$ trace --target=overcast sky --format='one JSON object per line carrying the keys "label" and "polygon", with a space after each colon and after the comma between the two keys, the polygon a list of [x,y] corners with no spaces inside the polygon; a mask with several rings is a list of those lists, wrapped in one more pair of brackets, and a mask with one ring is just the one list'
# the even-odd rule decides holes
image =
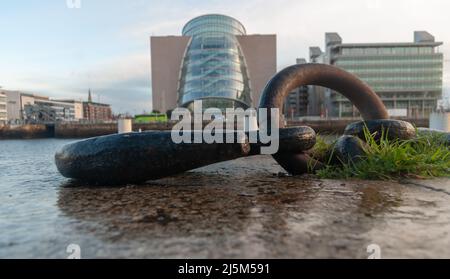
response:
{"label": "overcast sky", "polygon": [[139,113],[151,110],[150,49],[149,36],[154,35],[180,35],[183,25],[192,18],[207,13],[220,13],[235,17],[245,25],[249,34],[259,34],[270,33],[278,35],[278,69],[294,64],[297,57],[308,57],[308,46],[319,46],[323,48],[325,32],[338,32],[345,42],[412,42],[414,30],[427,30],[445,44],[439,49],[444,52],[445,60],[444,86],[450,89],[450,0],[278,0],[274,1],[248,0],[199,1],[195,0],[176,1],[130,0],[81,0],[81,9],[69,9],[65,0],[0,0],[0,86],[5,89],[20,90],[61,98],[86,99],[88,88],[93,90],[96,101],[111,103],[115,112]]}

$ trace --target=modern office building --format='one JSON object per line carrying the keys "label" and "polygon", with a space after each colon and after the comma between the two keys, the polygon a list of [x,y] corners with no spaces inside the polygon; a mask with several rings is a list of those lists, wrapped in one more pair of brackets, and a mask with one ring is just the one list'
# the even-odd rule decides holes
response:
{"label": "modern office building", "polygon": [[258,106],[260,94],[267,82],[276,72],[276,35],[247,35],[245,27],[237,20],[229,16],[214,14],[210,14],[194,18],[185,25],[180,36],[151,37],[152,79],[153,109],[157,111],[164,112],[179,107],[191,107],[194,100],[203,100],[203,108],[216,107],[223,109],[228,108],[241,107],[245,108]]}
{"label": "modern office building", "polygon": [[80,120],[75,118],[75,108],[73,103],[63,102],[48,99],[44,97],[34,96],[34,102],[30,104],[24,104],[24,119],[31,122],[44,122],[67,121],[75,121]]}
{"label": "modern office building", "polygon": [[437,110],[439,112],[450,112],[450,98],[445,98],[443,99],[438,101],[438,105]]}
{"label": "modern office building", "polygon": [[2,92],[0,92],[0,122],[6,122],[7,120],[7,95]]}
{"label": "modern office building", "polygon": [[70,99],[53,99],[53,101],[63,103],[71,104],[73,107],[74,114],[74,118],[75,120],[79,120],[84,118],[83,103],[84,102]]}
{"label": "modern office building", "polygon": [[[370,86],[381,98],[393,116],[422,117],[427,118],[432,111],[437,107],[437,101],[442,98],[443,60],[443,55],[439,50],[440,42],[436,42],[434,37],[426,31],[415,31],[413,42],[395,43],[344,43],[338,33],[325,33],[325,52],[321,53],[320,49],[316,47],[312,48],[311,57],[318,57],[322,62],[340,67],[358,76]],[[329,90],[325,94],[329,101],[325,102],[330,113],[334,116],[345,117],[358,115],[357,111],[347,99],[338,93]]]}
{"label": "modern office building", "polygon": [[[325,87],[315,86],[308,86],[308,116],[317,116],[326,117],[329,115],[328,108],[330,107],[329,102],[329,98],[327,98],[327,93]],[[309,47],[309,53],[310,63],[319,63],[323,64],[327,62],[326,61],[325,53],[321,51],[320,47]]]}
{"label": "modern office building", "polygon": [[[307,116],[308,114],[308,86],[301,86],[290,93],[287,97],[284,103],[283,113],[286,119],[294,119],[292,118]],[[304,59],[300,58],[295,62],[298,64],[304,64],[308,62]]]}
{"label": "modern office building", "polygon": [[23,118],[21,106],[21,92],[16,91],[4,90],[0,90],[1,94],[2,93],[6,96],[7,100],[7,119],[8,121],[15,120],[22,120]]}
{"label": "modern office building", "polygon": [[32,116],[28,115],[26,110],[28,107],[28,113],[31,113],[30,107],[35,105],[35,101],[49,101],[49,97],[40,96],[19,91],[13,91],[7,90],[2,93],[6,94],[8,102],[7,103],[7,115],[8,121],[21,121],[28,120],[28,118]]}
{"label": "modern office building", "polygon": [[7,120],[12,122],[16,121],[37,122],[73,121],[77,121],[82,118],[82,114],[80,114],[81,106],[81,102],[70,100],[58,100],[50,99],[49,97],[26,93],[18,91],[2,91],[7,97]]}

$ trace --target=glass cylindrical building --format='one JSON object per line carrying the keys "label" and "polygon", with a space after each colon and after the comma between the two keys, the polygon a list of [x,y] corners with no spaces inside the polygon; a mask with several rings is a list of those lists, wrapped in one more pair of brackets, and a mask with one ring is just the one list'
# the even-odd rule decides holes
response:
{"label": "glass cylindrical building", "polygon": [[223,110],[227,108],[234,108],[238,107],[247,108],[251,106],[251,94],[250,83],[245,59],[238,41],[236,35],[246,35],[245,27],[237,20],[228,16],[213,14],[198,17],[193,19],[187,23],[183,29],[183,35],[192,37],[188,46],[182,63],[178,89],[179,106],[191,108],[194,100],[202,100],[204,109],[211,107],[219,108]]}

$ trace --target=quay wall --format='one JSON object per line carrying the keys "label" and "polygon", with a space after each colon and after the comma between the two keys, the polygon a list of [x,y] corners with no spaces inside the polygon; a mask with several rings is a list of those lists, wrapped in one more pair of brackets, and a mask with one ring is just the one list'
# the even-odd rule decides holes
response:
{"label": "quay wall", "polygon": [[0,125],[0,139],[32,139],[45,138],[49,138],[54,136],[54,125],[36,124],[28,124],[24,125]]}
{"label": "quay wall", "polygon": [[[24,125],[16,126],[10,125],[0,126],[0,139],[21,139],[44,138],[49,138],[53,137],[60,138],[87,138],[118,133],[118,123],[99,123],[95,124],[77,123],[56,123],[58,124],[46,125],[41,124],[35,125]],[[314,120],[308,119],[306,120],[291,120],[287,121],[287,126],[309,126],[319,133],[326,134],[342,134],[347,125],[358,120],[352,119],[335,119],[331,120],[323,119]],[[170,130],[176,122],[158,123],[133,123],[133,131],[166,130]],[[410,122],[418,127],[429,127],[429,119],[402,119]]]}

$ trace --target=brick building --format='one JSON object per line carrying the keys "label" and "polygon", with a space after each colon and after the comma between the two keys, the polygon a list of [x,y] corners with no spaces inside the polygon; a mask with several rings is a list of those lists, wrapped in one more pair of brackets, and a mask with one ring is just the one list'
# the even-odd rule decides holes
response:
{"label": "brick building", "polygon": [[112,119],[112,113],[111,106],[108,104],[93,102],[92,99],[91,91],[89,89],[89,95],[88,100],[87,102],[83,102],[83,113],[84,119],[92,121],[107,121]]}

